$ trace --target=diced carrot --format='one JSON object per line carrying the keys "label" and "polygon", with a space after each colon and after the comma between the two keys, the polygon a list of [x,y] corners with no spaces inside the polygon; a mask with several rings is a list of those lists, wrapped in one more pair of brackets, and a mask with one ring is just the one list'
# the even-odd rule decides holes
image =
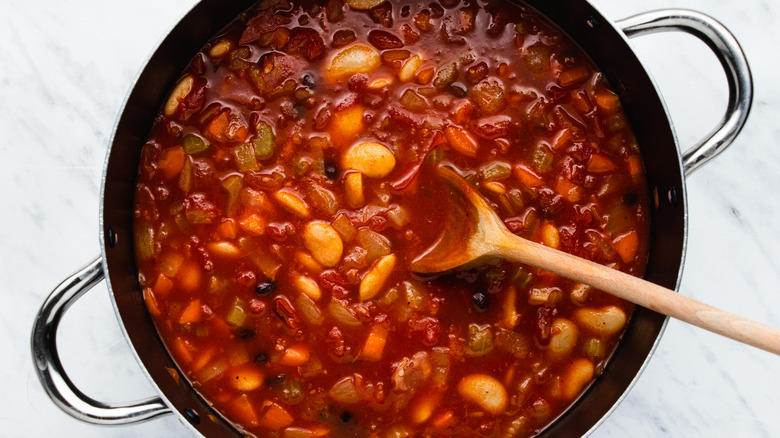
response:
{"label": "diced carrot", "polygon": [[184,262],[180,268],[176,276],[176,282],[179,287],[185,291],[194,292],[200,287],[202,276],[201,271],[195,263],[189,262]]}
{"label": "diced carrot", "polygon": [[265,412],[263,416],[260,420],[260,424],[265,427],[274,430],[278,430],[288,426],[293,423],[293,417],[283,407],[276,403],[272,403]]}
{"label": "diced carrot", "polygon": [[584,66],[579,66],[572,68],[568,69],[561,72],[558,78],[559,85],[563,87],[568,87],[578,85],[582,83],[591,77],[591,72],[589,68]]}
{"label": "diced carrot", "polygon": [[367,361],[378,361],[381,359],[388,335],[388,330],[380,325],[374,325],[371,330],[364,344],[363,349],[360,355],[360,358]]}
{"label": "diced carrot", "polygon": [[515,175],[520,182],[527,187],[532,188],[536,188],[542,186],[544,182],[543,179],[532,170],[528,168],[521,164],[515,166],[514,171]]}
{"label": "diced carrot", "polygon": [[641,159],[639,155],[631,155],[628,159],[628,168],[633,180],[636,181],[641,180],[643,175],[643,165]]}
{"label": "diced carrot", "polygon": [[179,320],[179,324],[195,323],[200,321],[202,316],[200,299],[195,299],[189,303],[180,316]]}
{"label": "diced carrot", "polygon": [[279,363],[286,366],[296,367],[305,364],[309,360],[311,356],[309,348],[303,344],[297,344],[287,348],[282,355]]}
{"label": "diced carrot", "polygon": [[448,143],[452,148],[464,155],[471,157],[475,157],[479,149],[479,145],[475,137],[468,131],[462,128],[454,126],[448,126],[443,130]]}
{"label": "diced carrot", "polygon": [[571,93],[572,105],[580,114],[584,114],[590,112],[593,108],[591,103],[587,95],[584,91],[574,91]]}
{"label": "diced carrot", "polygon": [[219,241],[215,242],[210,242],[205,245],[211,255],[222,258],[226,258],[228,259],[241,257],[242,253],[238,246],[237,246],[231,242],[225,241]]}
{"label": "diced carrot", "polygon": [[225,133],[229,125],[229,111],[222,111],[220,114],[213,118],[211,120],[206,126],[203,133],[213,141],[221,142],[225,142]]}
{"label": "diced carrot", "polygon": [[201,370],[213,359],[216,352],[216,349],[213,347],[204,351],[200,351],[199,354],[192,363],[189,370],[193,373],[197,373]]}
{"label": "diced carrot", "polygon": [[181,337],[176,337],[172,343],[173,347],[172,349],[175,357],[179,361],[184,364],[188,364],[192,362],[193,358],[192,353],[193,349],[190,343]]}
{"label": "diced carrot", "polygon": [[235,239],[237,231],[237,228],[234,219],[226,219],[216,228],[216,232],[220,235],[219,236],[225,239]]}
{"label": "diced carrot", "polygon": [[581,186],[574,184],[564,177],[560,177],[557,182],[555,190],[563,197],[570,202],[575,203],[580,201],[582,197],[582,190]]}
{"label": "diced carrot", "polygon": [[638,249],[639,243],[638,233],[634,230],[632,230],[615,238],[613,241],[615,250],[619,255],[623,262],[628,263],[633,260],[636,255]]}
{"label": "diced carrot", "polygon": [[602,173],[611,171],[616,169],[616,165],[608,158],[602,154],[597,153],[593,153],[588,161],[587,170],[594,173]]}
{"label": "diced carrot", "polygon": [[542,243],[546,246],[556,249],[560,246],[560,237],[559,232],[557,228],[554,224],[548,221],[545,221],[541,228],[541,237]]}
{"label": "diced carrot", "polygon": [[554,138],[552,144],[552,148],[555,150],[559,150],[571,143],[573,136],[570,129],[564,128],[559,131]]}
{"label": "diced carrot", "polygon": [[230,403],[228,410],[236,420],[242,424],[250,426],[258,426],[258,417],[252,404],[249,400],[247,394],[242,394]]}
{"label": "diced carrot", "polygon": [[263,235],[265,232],[265,228],[267,224],[265,220],[260,216],[253,213],[246,216],[239,221],[239,225],[241,229],[255,235]]}
{"label": "diced carrot", "polygon": [[159,309],[159,305],[156,298],[155,293],[152,288],[144,288],[143,291],[144,301],[149,312],[153,316],[157,316],[161,315],[161,310]]}
{"label": "diced carrot", "polygon": [[236,390],[246,392],[254,390],[260,387],[263,382],[263,373],[258,367],[258,366],[252,363],[247,363],[230,369],[228,377],[231,384]]}
{"label": "diced carrot", "polygon": [[471,116],[474,109],[474,105],[469,101],[463,101],[462,103],[458,104],[452,114],[453,118],[452,119],[453,123],[458,124],[463,124],[471,120]]}
{"label": "diced carrot", "polygon": [[412,421],[417,424],[421,424],[428,420],[438,406],[443,393],[436,391],[429,392],[420,394],[413,402],[409,410]]}
{"label": "diced carrot", "polygon": [[435,417],[430,423],[436,428],[445,428],[453,424],[455,419],[454,415],[452,411],[447,411]]}
{"label": "diced carrot", "polygon": [[161,273],[160,273],[157,278],[153,287],[155,294],[162,296],[166,295],[172,291],[174,283],[169,277]]}
{"label": "diced carrot", "polygon": [[186,155],[182,146],[177,146],[167,150],[158,164],[159,168],[162,172],[165,179],[170,180],[178,176],[184,167]]}
{"label": "diced carrot", "polygon": [[364,108],[359,105],[355,105],[338,112],[332,116],[329,125],[329,129],[332,141],[337,145],[345,145],[355,139],[365,128],[364,117],[363,119]]}
{"label": "diced carrot", "polygon": [[602,110],[608,113],[616,111],[619,108],[620,102],[619,98],[614,92],[604,90],[595,94],[595,101],[597,106]]}
{"label": "diced carrot", "polygon": [[210,320],[210,325],[211,325],[210,329],[214,331],[216,335],[227,337],[231,334],[232,330],[228,324],[221,318],[214,318]]}

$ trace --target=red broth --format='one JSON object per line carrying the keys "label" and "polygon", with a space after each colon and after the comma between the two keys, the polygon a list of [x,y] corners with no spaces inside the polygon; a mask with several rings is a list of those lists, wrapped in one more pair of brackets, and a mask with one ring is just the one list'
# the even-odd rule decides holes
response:
{"label": "red broth", "polygon": [[484,194],[513,233],[635,275],[643,275],[648,245],[649,199],[639,150],[617,96],[587,57],[557,29],[529,9],[490,2],[443,1],[430,3],[332,0],[324,4],[265,2],[242,14],[194,57],[161,111],[143,148],[135,201],[135,249],[144,300],[169,351],[194,388],[240,430],[252,435],[285,437],[532,436],[563,412],[601,372],[632,311],[632,305],[589,287],[528,266],[500,261],[453,275],[425,279],[408,272],[409,263],[440,234],[449,198],[435,166],[452,165]]}

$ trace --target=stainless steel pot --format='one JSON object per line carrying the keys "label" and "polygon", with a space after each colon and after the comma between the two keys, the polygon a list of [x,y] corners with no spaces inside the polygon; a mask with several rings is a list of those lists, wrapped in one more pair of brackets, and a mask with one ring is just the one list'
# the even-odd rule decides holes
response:
{"label": "stainless steel pot", "polygon": [[[138,283],[132,243],[133,196],[140,153],[153,119],[174,82],[195,52],[215,33],[254,2],[249,0],[226,3],[220,0],[203,0],[178,23],[150,58],[127,99],[115,129],[103,176],[100,214],[101,232],[101,256],[60,284],[45,301],[35,321],[32,336],[32,350],[38,376],[47,393],[60,408],[77,419],[95,424],[116,425],[147,420],[168,413],[175,413],[197,433],[207,436],[242,436],[195,392],[183,378],[177,378],[177,368],[163,345],[146,310]],[[739,44],[724,26],[702,13],[684,10],[664,10],[645,13],[612,23],[584,0],[527,0],[529,4],[556,23],[588,53],[619,94],[642,149],[653,205],[650,254],[646,279],[672,289],[679,285],[686,245],[687,225],[685,178],[729,146],[746,122],[752,100],[752,82],[749,68]],[[124,405],[110,405],[96,401],[81,392],[69,379],[59,359],[56,342],[57,328],[62,316],[75,301],[103,278],[108,278],[108,288],[120,325],[138,360],[158,392],[154,398]],[[729,90],[726,114],[715,129],[704,139],[681,154],[666,107],[650,76],[628,44],[627,37],[673,30],[689,33],[704,41],[713,51],[725,69]],[[593,430],[627,393],[650,358],[666,325],[666,317],[640,307],[634,314],[623,339],[603,374],[570,409],[542,432],[541,436],[583,436]]]}

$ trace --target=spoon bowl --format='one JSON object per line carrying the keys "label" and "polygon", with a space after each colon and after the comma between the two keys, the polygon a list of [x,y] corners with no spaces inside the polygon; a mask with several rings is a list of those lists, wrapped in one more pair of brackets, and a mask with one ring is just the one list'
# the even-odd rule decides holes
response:
{"label": "spoon bowl", "polygon": [[450,204],[443,230],[435,242],[412,262],[411,270],[423,274],[446,273],[475,267],[492,259],[501,258],[527,264],[588,285],[641,306],[746,344],[780,355],[780,331],[776,328],[736,315],[681,295],[671,290],[639,278],[520,237],[510,232],[479,191],[448,165],[438,165],[437,172],[450,188]]}

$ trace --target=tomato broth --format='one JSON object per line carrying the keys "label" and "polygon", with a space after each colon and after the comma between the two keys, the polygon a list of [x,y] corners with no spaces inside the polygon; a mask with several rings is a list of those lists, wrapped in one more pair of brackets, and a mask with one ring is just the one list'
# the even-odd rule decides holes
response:
{"label": "tomato broth", "polygon": [[440,277],[420,277],[408,271],[411,262],[435,241],[445,224],[450,193],[435,171],[441,164],[453,167],[485,196],[513,233],[634,275],[643,275],[649,239],[649,201],[641,156],[618,97],[584,53],[560,31],[529,8],[491,1],[387,2],[372,0],[332,0],[324,2],[263,1],[238,17],[194,56],[158,115],[142,152],[135,199],[135,249],[143,298],[165,344],[191,385],[238,429],[250,435],[290,437],[533,436],[564,411],[602,371],[632,312],[632,305],[600,291],[529,266],[497,260],[478,268]]}

